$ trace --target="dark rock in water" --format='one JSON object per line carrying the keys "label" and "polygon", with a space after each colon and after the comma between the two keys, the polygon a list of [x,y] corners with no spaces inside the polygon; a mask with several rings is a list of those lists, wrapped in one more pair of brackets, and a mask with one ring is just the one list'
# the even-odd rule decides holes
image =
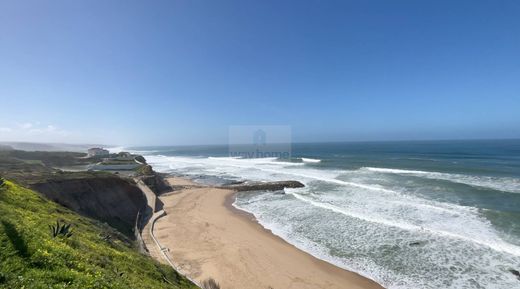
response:
{"label": "dark rock in water", "polygon": [[228,189],[232,189],[238,191],[280,191],[286,188],[300,188],[305,186],[301,182],[295,181],[278,181],[274,182],[253,182],[230,185],[222,186],[220,188]]}
{"label": "dark rock in water", "polygon": [[514,275],[520,280],[520,272],[518,270],[510,269],[509,272],[510,272]]}
{"label": "dark rock in water", "polygon": [[236,185],[243,184],[246,182],[244,181],[230,181],[227,183],[223,185]]}
{"label": "dark rock in water", "polygon": [[222,186],[226,185],[231,184],[232,181],[222,177],[214,176],[202,175],[198,177],[191,180],[195,182],[202,185],[213,186]]}

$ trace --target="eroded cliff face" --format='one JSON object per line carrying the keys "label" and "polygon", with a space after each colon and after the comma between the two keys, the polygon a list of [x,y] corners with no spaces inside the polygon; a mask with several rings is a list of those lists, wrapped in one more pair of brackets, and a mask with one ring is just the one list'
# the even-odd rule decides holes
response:
{"label": "eroded cliff face", "polygon": [[154,173],[150,175],[140,176],[139,179],[141,179],[155,194],[159,195],[162,193],[172,190],[171,186],[165,181],[163,177],[154,172]]}
{"label": "eroded cliff face", "polygon": [[48,198],[62,205],[83,215],[105,222],[131,237],[133,236],[133,230],[136,220],[139,211],[143,212],[146,207],[146,200],[141,191],[132,181],[115,176],[106,176],[104,177],[85,177],[74,179],[49,179],[44,182],[31,184],[32,188],[46,196]]}

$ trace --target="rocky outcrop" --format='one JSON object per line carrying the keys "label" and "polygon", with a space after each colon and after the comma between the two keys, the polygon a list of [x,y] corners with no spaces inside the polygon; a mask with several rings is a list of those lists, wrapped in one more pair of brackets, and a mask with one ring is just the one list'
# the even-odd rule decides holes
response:
{"label": "rocky outcrop", "polygon": [[136,176],[137,180],[142,180],[157,196],[167,191],[171,191],[173,189],[164,178],[165,175],[154,171],[151,165],[146,164],[141,166],[136,172]]}
{"label": "rocky outcrop", "polygon": [[44,182],[31,184],[32,188],[46,196],[48,198],[64,206],[85,216],[100,220],[107,223],[129,236],[133,236],[133,229],[139,212],[146,208],[146,200],[141,191],[133,182],[116,176],[112,176],[108,175],[103,177],[90,177],[59,179],[49,179]]}
{"label": "rocky outcrop", "polygon": [[520,280],[520,273],[519,271],[514,269],[510,269],[509,272],[510,272],[514,275]]}
{"label": "rocky outcrop", "polygon": [[298,181],[276,181],[274,182],[247,182],[243,183],[233,184],[222,186],[220,188],[236,190],[237,191],[277,191],[282,190],[286,188],[301,188],[305,185]]}
{"label": "rocky outcrop", "polygon": [[140,155],[136,155],[134,158],[134,160],[142,164],[146,164],[147,163],[145,158],[144,157]]}
{"label": "rocky outcrop", "polygon": [[172,190],[172,189],[162,176],[155,174],[153,175],[149,175],[140,177],[140,178],[154,193],[158,195]]}

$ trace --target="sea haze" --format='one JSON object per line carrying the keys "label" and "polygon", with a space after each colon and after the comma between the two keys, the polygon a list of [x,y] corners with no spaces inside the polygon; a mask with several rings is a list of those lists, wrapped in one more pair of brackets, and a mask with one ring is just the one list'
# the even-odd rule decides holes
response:
{"label": "sea haze", "polygon": [[229,158],[226,146],[172,147],[132,148],[143,154],[157,171],[189,176],[199,181],[216,183],[234,180],[299,180],[307,186],[300,189],[286,189],[284,195],[279,192],[259,192],[239,194],[234,204],[237,208],[253,213],[262,225],[287,241],[319,258],[373,279],[388,288],[520,288],[520,281],[509,270],[520,270],[520,140],[484,140],[478,141],[392,142],[293,144],[291,160]]}

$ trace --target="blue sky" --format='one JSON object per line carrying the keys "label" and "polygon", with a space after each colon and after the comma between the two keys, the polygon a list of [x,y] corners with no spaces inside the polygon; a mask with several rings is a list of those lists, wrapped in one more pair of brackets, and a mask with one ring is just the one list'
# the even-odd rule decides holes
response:
{"label": "blue sky", "polygon": [[519,138],[520,132],[520,1],[242,1],[17,1],[0,1],[0,140],[80,142],[132,145],[149,145],[226,143],[229,125],[291,125],[294,142],[329,141],[486,138]]}

